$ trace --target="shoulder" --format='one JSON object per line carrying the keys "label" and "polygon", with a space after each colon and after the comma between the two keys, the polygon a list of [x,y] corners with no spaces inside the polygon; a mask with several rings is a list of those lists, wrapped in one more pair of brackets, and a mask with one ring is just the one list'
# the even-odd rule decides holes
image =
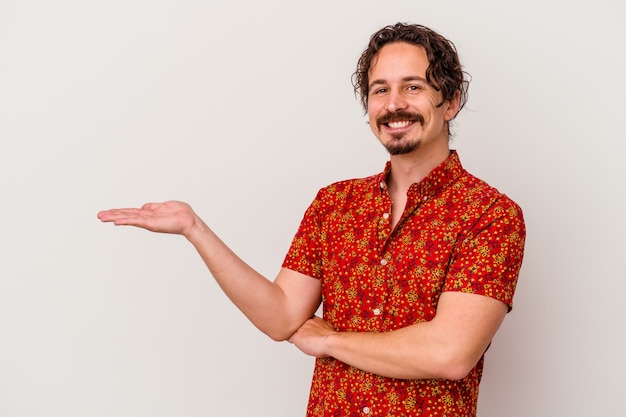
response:
{"label": "shoulder", "polygon": [[506,194],[471,174],[465,173],[454,186],[457,200],[463,202],[460,206],[464,212],[460,216],[467,228],[470,238],[479,234],[494,232],[499,235],[512,235],[522,246],[526,233],[526,228],[522,209],[520,205]]}
{"label": "shoulder", "polygon": [[374,193],[377,190],[379,190],[379,185],[381,174],[377,174],[366,177],[347,179],[334,182],[325,186],[319,190],[316,199],[322,201],[337,201],[348,200],[357,196],[361,198],[365,195]]}
{"label": "shoulder", "polygon": [[460,177],[459,181],[453,187],[458,193],[462,195],[465,201],[475,205],[479,204],[486,208],[511,211],[517,215],[521,215],[522,210],[518,203],[507,195],[485,181],[465,171],[464,175]]}

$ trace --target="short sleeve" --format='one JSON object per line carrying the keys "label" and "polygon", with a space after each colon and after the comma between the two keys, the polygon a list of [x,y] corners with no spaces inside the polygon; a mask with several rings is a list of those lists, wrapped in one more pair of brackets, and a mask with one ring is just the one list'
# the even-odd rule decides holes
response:
{"label": "short sleeve", "polygon": [[510,310],[513,305],[513,298],[522,262],[526,231],[522,212],[519,206],[504,195],[493,203],[483,214],[459,246],[451,261],[443,291],[457,291],[482,295],[497,299],[508,305]]}
{"label": "short sleeve", "polygon": [[320,210],[323,192],[320,190],[315,198],[305,212],[298,229],[283,262],[283,267],[299,272],[317,279],[321,279],[322,269],[322,251],[321,238],[322,234],[321,229]]}

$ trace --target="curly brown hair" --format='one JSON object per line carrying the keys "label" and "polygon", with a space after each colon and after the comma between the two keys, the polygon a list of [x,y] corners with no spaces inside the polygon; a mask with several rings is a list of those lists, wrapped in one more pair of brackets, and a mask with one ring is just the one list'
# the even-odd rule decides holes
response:
{"label": "curly brown hair", "polygon": [[404,42],[423,47],[428,57],[429,66],[426,72],[427,82],[436,90],[442,93],[443,102],[453,99],[456,93],[460,92],[459,112],[466,103],[469,84],[469,75],[462,69],[456,48],[452,42],[425,26],[398,22],[394,25],[388,25],[379,30],[371,36],[368,46],[363,52],[357,64],[357,68],[352,77],[352,81],[355,93],[360,99],[365,112],[368,110],[369,70],[373,59],[384,45],[395,42]]}

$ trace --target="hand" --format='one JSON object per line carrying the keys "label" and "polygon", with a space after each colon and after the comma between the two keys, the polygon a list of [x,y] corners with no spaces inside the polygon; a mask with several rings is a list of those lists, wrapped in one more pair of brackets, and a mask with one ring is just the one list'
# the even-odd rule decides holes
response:
{"label": "hand", "polygon": [[329,357],[325,343],[328,337],[337,333],[330,324],[324,320],[314,315],[314,317],[308,320],[289,338],[289,342],[294,344],[304,353],[311,356],[320,357]]}
{"label": "hand", "polygon": [[99,212],[97,216],[103,222],[112,222],[116,225],[127,225],[139,227],[154,232],[188,235],[199,220],[197,216],[189,205],[183,202],[175,201],[170,201],[162,203],[149,203],[145,204],[140,208],[132,208],[112,209]]}

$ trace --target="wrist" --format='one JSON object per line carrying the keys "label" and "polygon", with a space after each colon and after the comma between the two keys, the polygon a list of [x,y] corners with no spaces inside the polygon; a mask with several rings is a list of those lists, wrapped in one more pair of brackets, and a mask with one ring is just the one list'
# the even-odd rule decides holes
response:
{"label": "wrist", "polygon": [[184,231],[183,236],[191,243],[195,246],[198,243],[203,240],[206,235],[211,232],[208,226],[195,214],[190,226]]}
{"label": "wrist", "polygon": [[325,356],[334,357],[341,346],[341,342],[343,334],[335,331],[333,331],[326,335],[322,340],[322,351],[324,352]]}

